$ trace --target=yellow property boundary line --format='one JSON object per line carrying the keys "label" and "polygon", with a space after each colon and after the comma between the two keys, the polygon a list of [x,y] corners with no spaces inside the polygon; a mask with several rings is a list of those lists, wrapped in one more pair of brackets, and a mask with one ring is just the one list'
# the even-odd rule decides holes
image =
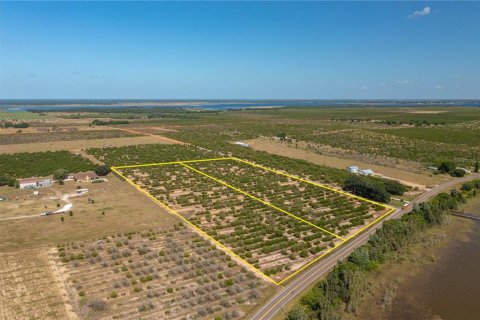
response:
{"label": "yellow property boundary line", "polygon": [[[218,158],[178,161],[120,166],[111,167],[112,171],[116,173],[139,191],[147,196],[156,203],[191,226],[197,231],[215,243],[227,252],[241,261],[250,269],[260,276],[273,284],[280,285],[291,278],[304,270],[322,258],[367,229],[379,222],[393,212],[396,208],[357,196],[337,189],[276,170],[248,161],[234,157],[225,157],[223,158]],[[117,170],[120,169],[145,167],[165,165],[172,165],[178,164],[236,191],[277,210],[312,226],[341,240],[341,242],[326,251],[294,272],[278,282],[272,279],[259,270],[218,241],[216,240],[173,209],[153,196]],[[223,160],[234,160],[256,167],[303,182],[335,192],[364,201],[377,205],[389,210],[385,213],[347,238],[343,238],[308,221],[294,215],[288,212],[252,195],[221,180],[209,175],[186,164],[187,163],[218,161]]]}

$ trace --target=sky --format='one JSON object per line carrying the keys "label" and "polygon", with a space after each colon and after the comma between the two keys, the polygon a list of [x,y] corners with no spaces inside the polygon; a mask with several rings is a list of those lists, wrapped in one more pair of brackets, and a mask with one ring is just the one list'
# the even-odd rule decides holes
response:
{"label": "sky", "polygon": [[0,2],[0,99],[80,98],[103,99],[414,99],[480,99],[480,2],[387,2],[39,2]]}

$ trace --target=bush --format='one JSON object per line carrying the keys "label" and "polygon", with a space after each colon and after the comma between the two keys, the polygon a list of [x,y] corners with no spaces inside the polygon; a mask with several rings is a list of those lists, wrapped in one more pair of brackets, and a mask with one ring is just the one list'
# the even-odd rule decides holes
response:
{"label": "bush", "polygon": [[299,306],[297,306],[289,312],[286,319],[289,320],[309,320],[309,317],[303,308]]}
{"label": "bush", "polygon": [[93,310],[96,311],[106,310],[107,306],[107,303],[104,301],[100,299],[95,299],[91,301],[86,305],[89,307]]}
{"label": "bush", "polygon": [[456,164],[452,161],[444,161],[439,165],[438,170],[441,173],[449,173],[455,170],[456,166]]}
{"label": "bush", "polygon": [[104,176],[111,172],[111,169],[107,166],[103,165],[95,168],[95,173],[99,176]]}
{"label": "bush", "polygon": [[66,179],[68,175],[68,171],[64,169],[57,169],[59,170],[55,170],[55,172],[53,174],[53,179],[56,180],[62,180]]}
{"label": "bush", "polygon": [[450,172],[450,174],[454,177],[461,177],[465,176],[466,173],[465,170],[457,168]]}

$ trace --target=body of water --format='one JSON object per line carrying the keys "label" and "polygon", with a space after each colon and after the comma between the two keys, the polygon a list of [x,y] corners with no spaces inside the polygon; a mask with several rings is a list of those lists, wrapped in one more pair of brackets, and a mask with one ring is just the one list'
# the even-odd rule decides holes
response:
{"label": "body of water", "polygon": [[480,107],[480,100],[317,100],[312,100],[204,100],[200,101],[178,100],[0,100],[0,109],[11,111],[26,111],[30,110],[45,111],[52,111],[68,109],[70,110],[79,108],[83,109],[112,108],[130,108],[134,107],[153,108],[194,108],[212,110],[230,110],[261,107],[372,107],[410,107],[457,106]]}
{"label": "body of water", "polygon": [[444,250],[446,251],[437,262],[427,267],[419,275],[408,281],[399,288],[391,309],[386,319],[399,320],[416,320],[429,319],[441,320],[480,320],[480,223],[474,221],[475,225],[471,231],[468,241],[456,240]]}

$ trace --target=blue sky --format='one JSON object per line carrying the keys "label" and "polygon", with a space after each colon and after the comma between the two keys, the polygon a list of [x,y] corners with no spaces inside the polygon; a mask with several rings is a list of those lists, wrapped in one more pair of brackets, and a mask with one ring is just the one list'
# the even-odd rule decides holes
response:
{"label": "blue sky", "polygon": [[177,98],[181,99],[230,98],[326,98],[480,98],[480,3],[476,2],[226,2],[114,2],[29,2],[0,2],[0,98]]}

